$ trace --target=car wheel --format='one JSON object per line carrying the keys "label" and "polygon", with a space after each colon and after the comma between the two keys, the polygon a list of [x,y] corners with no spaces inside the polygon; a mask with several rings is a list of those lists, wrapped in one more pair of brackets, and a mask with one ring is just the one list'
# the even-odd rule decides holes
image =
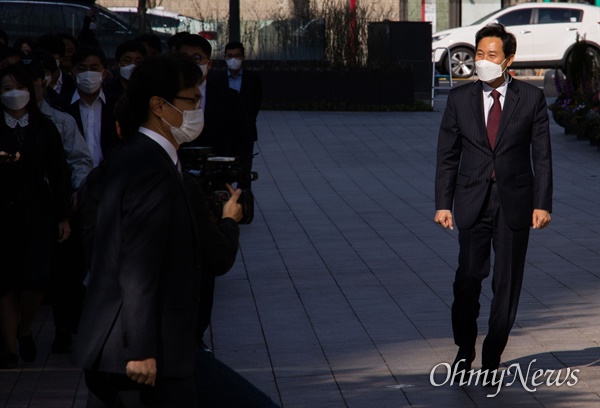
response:
{"label": "car wheel", "polygon": [[467,78],[473,76],[475,66],[474,53],[473,51],[467,48],[457,48],[450,50],[451,68],[453,77],[458,78]]}

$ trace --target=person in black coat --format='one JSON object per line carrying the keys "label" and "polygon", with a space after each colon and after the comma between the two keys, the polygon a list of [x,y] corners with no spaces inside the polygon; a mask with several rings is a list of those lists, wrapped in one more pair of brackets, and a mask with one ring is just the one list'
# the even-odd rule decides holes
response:
{"label": "person in black coat", "polygon": [[[191,34],[181,38],[176,45],[176,51],[192,57],[200,67],[203,72],[203,76],[200,86],[203,99],[201,105],[205,115],[205,125],[201,135],[188,145],[196,146],[211,147],[214,154],[220,156],[238,157],[245,168],[249,173],[251,166],[253,142],[246,111],[239,93],[229,87],[221,81],[215,81],[209,74],[212,63],[211,59],[212,48],[208,40],[198,35]],[[243,188],[249,187],[249,182],[245,176],[243,182],[238,182],[238,187]]]}
{"label": "person in black coat", "polygon": [[0,190],[0,216],[3,233],[0,237],[0,257],[3,263],[0,275],[0,305],[1,317],[0,329],[2,344],[0,351],[0,368],[17,368],[16,344],[18,339],[20,358],[26,362],[35,361],[37,351],[31,332],[31,325],[42,300],[42,290],[48,277],[53,245],[57,240],[61,242],[69,237],[69,174],[60,135],[52,122],[41,113],[37,105],[33,83],[26,67],[20,63],[3,68],[0,72]]}
{"label": "person in black coat", "polygon": [[[196,395],[193,380],[196,333],[202,266],[199,233],[186,188],[178,168],[177,150],[182,142],[192,140],[202,129],[202,113],[199,109],[200,94],[196,84],[202,75],[190,59],[160,57],[144,61],[132,74],[123,103],[129,115],[122,118],[119,125],[124,139],[106,161],[96,217],[88,287],[78,335],[72,355],[72,362],[84,369],[89,392],[88,406],[109,407],[118,402],[129,407],[125,394],[134,392],[141,406],[180,407],[196,407]],[[241,192],[231,190],[234,202]]]}
{"label": "person in black coat", "polygon": [[219,81],[224,85],[239,92],[242,99],[249,123],[249,128],[254,142],[258,141],[258,135],[256,122],[262,103],[263,92],[262,87],[262,80],[259,74],[243,68],[243,63],[245,59],[245,50],[242,43],[238,42],[229,42],[225,47],[225,61],[227,66],[227,70],[216,75],[215,81]]}

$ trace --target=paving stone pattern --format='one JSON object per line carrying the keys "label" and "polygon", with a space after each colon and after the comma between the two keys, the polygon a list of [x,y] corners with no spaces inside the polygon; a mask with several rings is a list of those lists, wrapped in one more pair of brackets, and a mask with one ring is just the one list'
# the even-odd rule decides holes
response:
{"label": "paving stone pattern", "polygon": [[[261,176],[253,185],[257,201],[255,222],[242,226],[241,247],[236,264],[228,274],[218,279],[211,340],[216,356],[240,372],[285,408],[514,407],[600,407],[600,152],[588,143],[567,135],[551,120],[554,166],[554,210],[549,228],[532,231],[518,316],[503,358],[503,367],[519,362],[524,377],[530,365],[529,388],[534,370],[555,370],[552,378],[565,379],[567,370],[579,369],[575,386],[540,385],[535,391],[526,391],[514,374],[495,397],[496,389],[477,386],[431,385],[432,367],[452,361],[456,352],[451,333],[450,314],[453,275],[457,264],[457,231],[444,231],[433,223],[435,150],[443,103],[436,102],[436,113],[409,113],[262,112],[259,117],[259,140],[254,166]],[[86,388],[81,373],[69,365],[67,357],[49,354],[54,329],[50,310],[44,306],[36,322],[39,361],[12,371],[0,370],[0,408],[85,407]],[[491,279],[484,281],[477,354],[487,327],[491,290]],[[432,380],[439,385],[445,381],[445,370],[441,365]],[[481,365],[478,355],[473,367]]]}

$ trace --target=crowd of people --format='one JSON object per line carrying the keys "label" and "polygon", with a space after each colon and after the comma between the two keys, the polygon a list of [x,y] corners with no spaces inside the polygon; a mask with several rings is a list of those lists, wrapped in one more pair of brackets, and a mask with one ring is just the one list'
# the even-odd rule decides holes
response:
{"label": "crowd of people", "polygon": [[242,208],[237,201],[243,189],[250,189],[250,178],[242,177],[235,187],[227,184],[231,198],[223,206],[221,219],[216,219],[196,178],[182,169],[177,150],[182,146],[208,146],[215,155],[237,157],[246,173],[251,171],[254,143],[257,139],[256,120],[262,100],[260,76],[241,67],[245,56],[243,44],[231,41],[225,48],[226,71],[212,73],[212,46],[203,36],[187,33],[173,35],[165,51],[158,37],[148,33],[118,45],[112,64],[99,46],[87,24],[78,39],[62,32],[11,41],[0,29],[0,187],[0,212],[5,232],[0,239],[0,254],[5,260],[0,279],[0,369],[14,369],[37,359],[37,349],[32,327],[36,312],[44,301],[52,306],[55,328],[52,353],[71,354],[71,361],[85,371],[89,407],[137,406],[190,407],[199,406],[277,407],[270,398],[213,356],[203,337],[210,324],[215,278],[231,269],[237,253]]}

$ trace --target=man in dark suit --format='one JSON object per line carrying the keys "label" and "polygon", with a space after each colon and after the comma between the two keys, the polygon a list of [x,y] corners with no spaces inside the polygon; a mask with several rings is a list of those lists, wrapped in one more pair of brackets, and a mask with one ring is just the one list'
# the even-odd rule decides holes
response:
{"label": "man in dark suit", "polygon": [[[252,148],[252,139],[249,131],[248,122],[241,98],[238,92],[219,82],[212,79],[207,79],[212,63],[211,59],[212,47],[206,39],[198,35],[190,34],[181,38],[175,45],[176,51],[193,58],[204,74],[199,87],[203,98],[201,106],[205,116],[205,126],[199,137],[189,144],[183,145],[211,147],[213,153],[220,156],[227,156],[238,157],[247,170],[251,166]],[[203,274],[202,283],[204,296],[201,301],[203,305],[199,321],[199,333],[203,333],[209,327],[212,308],[215,283],[216,271],[210,270]],[[246,188],[245,184],[238,182],[238,188]]]}
{"label": "man in dark suit", "polygon": [[[124,139],[107,159],[96,219],[89,282],[77,340],[72,355],[73,362],[84,369],[88,388],[88,407],[148,406],[192,408],[196,406],[196,393],[193,378],[201,268],[198,231],[184,183],[178,170],[177,150],[181,143],[192,141],[201,131],[203,123],[198,85],[201,75],[194,62],[186,58],[157,57],[141,63],[131,76],[122,109],[127,115],[119,119]],[[230,191],[235,200],[242,191]]]}
{"label": "man in dark suit", "polygon": [[469,370],[474,359],[481,283],[490,273],[490,246],[494,248],[495,258],[492,287],[494,294],[491,306],[489,329],[482,348],[482,370],[497,370],[515,318],[521,287],[530,227],[537,229],[546,227],[550,221],[552,193],[552,171],[549,126],[545,97],[540,89],[514,79],[505,72],[515,59],[516,39],[499,24],[491,24],[481,29],[476,35],[476,64],[479,80],[454,89],[449,95],[439,134],[435,185],[436,213],[434,220],[445,228],[453,229],[454,221],[451,211],[454,205],[455,222],[459,230],[459,260],[453,287],[452,323],[455,342],[459,349],[454,364],[458,370]]}
{"label": "man in dark suit", "polygon": [[229,42],[225,47],[225,59],[228,69],[217,77],[224,85],[239,92],[244,104],[249,122],[250,130],[254,141],[257,141],[257,131],[256,122],[262,103],[262,81],[260,76],[255,72],[242,69],[245,58],[245,50],[242,43],[238,42]]}
{"label": "man in dark suit", "polygon": [[190,145],[211,147],[215,155],[224,156],[239,157],[241,162],[247,167],[251,162],[253,142],[248,120],[240,94],[222,82],[214,79],[209,73],[212,66],[211,56],[212,48],[209,42],[199,35],[191,34],[181,38],[176,44],[176,50],[194,59],[204,74],[200,87],[202,95],[202,107],[205,117],[205,125],[201,135]]}
{"label": "man in dark suit", "polygon": [[[242,43],[238,42],[229,42],[225,47],[225,59],[227,66],[227,70],[216,77],[214,81],[220,81],[223,85],[235,90],[240,93],[249,123],[249,131],[252,136],[253,142],[257,142],[257,127],[256,123],[262,102],[262,81],[260,77],[257,73],[243,69],[243,62],[245,59],[245,51]],[[250,156],[247,171],[251,171],[252,165],[252,156]],[[250,183],[248,180],[243,187],[250,189]]]}

